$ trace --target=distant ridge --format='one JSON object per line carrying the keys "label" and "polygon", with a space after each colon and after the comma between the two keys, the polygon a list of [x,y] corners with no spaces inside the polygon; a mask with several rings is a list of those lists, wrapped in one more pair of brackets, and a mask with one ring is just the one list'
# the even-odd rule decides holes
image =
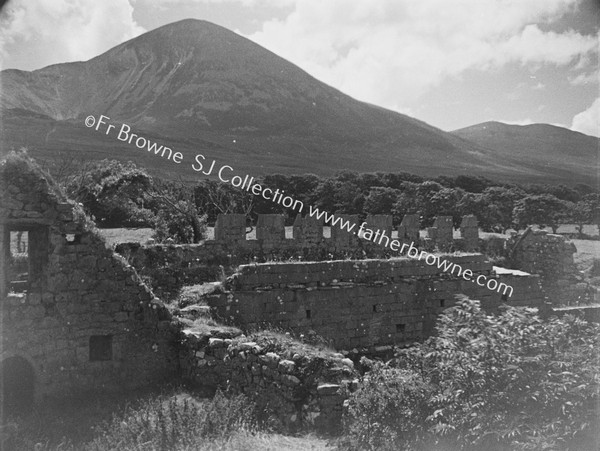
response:
{"label": "distant ridge", "polygon": [[453,131],[455,135],[471,141],[482,147],[489,149],[512,161],[518,162],[527,168],[535,170],[542,166],[555,177],[568,179],[570,174],[577,174],[570,181],[578,183],[580,177],[590,180],[593,184],[598,184],[598,177],[600,149],[600,139],[561,127],[548,124],[515,125],[498,122],[490,121]]}

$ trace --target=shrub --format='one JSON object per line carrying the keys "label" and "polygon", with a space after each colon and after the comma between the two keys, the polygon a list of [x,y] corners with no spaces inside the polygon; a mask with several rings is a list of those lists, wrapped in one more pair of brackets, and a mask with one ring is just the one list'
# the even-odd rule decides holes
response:
{"label": "shrub", "polygon": [[190,398],[183,399],[175,397],[170,398],[160,397],[149,400],[136,407],[129,407],[123,414],[113,416],[112,420],[97,429],[97,438],[84,447],[85,451],[130,450],[165,450],[194,449],[209,440],[223,438],[231,433],[242,430],[252,430],[254,422],[254,407],[243,395],[229,398],[218,391],[211,401],[200,402]]}
{"label": "shrub", "polygon": [[380,363],[375,363],[363,381],[358,391],[353,394],[349,401],[346,416],[346,437],[342,439],[343,447],[347,449],[367,450],[394,450],[403,449],[413,443],[422,439],[422,427],[430,413],[427,401],[432,393],[432,389],[416,372],[390,367]]}
{"label": "shrub", "polygon": [[[438,334],[422,344],[398,354],[395,364],[375,368],[371,375],[381,386],[368,382],[349,399],[347,432],[359,442],[372,434],[374,425],[383,430],[383,446],[417,449],[427,443],[426,449],[447,449],[526,450],[530,449],[567,450],[592,449],[600,437],[592,430],[600,421],[597,408],[599,383],[597,350],[600,343],[600,327],[570,316],[542,321],[531,308],[506,308],[500,315],[487,315],[481,308],[478,301],[464,299],[440,316],[436,327]],[[368,422],[360,416],[359,405],[372,406]],[[414,409],[400,407],[395,419],[393,405],[410,406],[414,400],[422,400]],[[406,434],[407,424],[414,428],[412,434]],[[371,441],[366,448],[374,449]]]}

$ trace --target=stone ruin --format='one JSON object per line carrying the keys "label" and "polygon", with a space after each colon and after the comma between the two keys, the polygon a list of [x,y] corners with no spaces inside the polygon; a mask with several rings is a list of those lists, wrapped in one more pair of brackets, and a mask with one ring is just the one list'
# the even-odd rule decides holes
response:
{"label": "stone ruin", "polygon": [[540,275],[542,286],[550,302],[554,305],[578,305],[591,303],[595,298],[596,289],[590,286],[576,268],[574,260],[576,249],[574,244],[561,235],[548,233],[547,231],[528,228],[523,234],[513,236],[506,244],[508,251],[510,263],[515,267],[527,272]]}
{"label": "stone ruin", "polygon": [[[320,335],[338,350],[357,348],[372,351],[425,338],[432,333],[437,314],[454,304],[456,294],[467,294],[492,310],[503,304],[541,306],[545,299],[539,276],[494,268],[485,256],[468,251],[445,256],[478,274],[514,287],[511,299],[412,258],[390,258],[375,245],[334,227],[327,238],[323,224],[312,218],[296,217],[291,238],[286,237],[283,216],[262,214],[256,226],[256,240],[249,239],[244,215],[220,215],[215,226],[215,239],[196,245],[125,245],[117,247],[118,253],[107,246],[79,205],[69,201],[41,170],[25,156],[11,155],[0,164],[0,313],[2,332],[0,347],[0,376],[3,380],[3,404],[30,405],[41,398],[81,392],[121,390],[150,385],[176,377],[246,393],[274,409],[288,427],[308,415],[319,415],[323,423],[339,421],[344,391],[353,386],[356,375],[352,361],[335,352],[321,353],[305,348],[295,351],[273,347],[273,340],[250,341],[239,331],[228,335],[221,331],[199,333],[171,313],[154,293],[196,283],[213,282],[223,277],[224,268],[237,268],[218,291],[204,296],[210,316],[247,331],[274,326],[297,334]],[[523,268],[555,280],[562,287],[560,273],[574,276],[567,243],[546,235],[530,233],[513,245],[512,258]],[[419,236],[418,217],[406,215],[397,231],[398,239],[429,249],[476,251],[480,240],[475,217],[463,217],[458,238],[453,237],[452,218],[439,217],[423,239]],[[370,228],[383,230],[392,237],[391,216],[379,215],[366,218]],[[311,261],[251,264],[257,255],[284,260],[291,256],[314,257]],[[329,261],[333,255],[357,256],[361,259]],[[153,279],[154,286],[145,285],[140,275]],[[540,246],[544,249],[544,263],[537,262]],[[356,215],[343,218],[358,223]]]}
{"label": "stone ruin", "polygon": [[[171,316],[160,301],[142,281],[133,267],[107,247],[79,206],[66,199],[39,168],[25,158],[12,155],[2,162],[0,168],[0,281],[1,342],[0,346],[1,378],[5,381],[2,394],[5,405],[26,405],[45,395],[84,392],[88,390],[118,390],[138,387],[162,380],[174,374],[175,351],[171,329]],[[16,245],[18,235],[21,246]]]}
{"label": "stone ruin", "polygon": [[266,263],[239,266],[237,273],[228,279],[224,292],[206,295],[205,299],[217,319],[251,330],[269,326],[293,331],[296,335],[314,333],[326,338],[334,349],[369,348],[420,341],[433,333],[436,318],[444,309],[454,305],[456,294],[462,294],[481,301],[483,307],[492,312],[502,303],[515,306],[541,307],[545,299],[537,276],[507,272],[497,275],[491,263],[482,254],[454,254],[442,256],[446,260],[471,270],[475,277],[481,275],[513,287],[512,296],[489,290],[485,287],[464,279],[456,274],[446,273],[436,267],[411,258],[309,262]]}
{"label": "stone ruin", "polygon": [[[296,260],[305,261],[318,261],[344,259],[387,258],[397,254],[389,248],[375,242],[360,238],[355,234],[336,226],[330,227],[315,218],[298,215],[293,224],[291,234],[287,234],[283,215],[258,215],[256,238],[252,238],[244,216],[237,214],[220,214],[214,228],[214,239],[206,239],[203,243],[191,245],[141,245],[137,243],[120,243],[115,250],[123,255],[145,276],[152,280],[152,287],[160,295],[170,296],[184,286],[216,280],[221,272],[220,266],[234,269],[239,265],[249,263]],[[435,220],[439,227],[429,228],[427,236],[421,238],[419,232],[419,218],[415,215],[406,215],[397,230],[393,230],[392,215],[368,215],[366,219],[367,227],[373,231],[380,230],[386,237],[408,243],[414,243],[415,247],[429,251],[464,251],[475,252],[481,247],[476,216],[464,216],[458,236],[453,237],[452,217],[440,216]],[[342,219],[356,225],[357,231],[361,223],[357,215],[339,215]],[[443,232],[437,232],[441,224],[446,227]]]}

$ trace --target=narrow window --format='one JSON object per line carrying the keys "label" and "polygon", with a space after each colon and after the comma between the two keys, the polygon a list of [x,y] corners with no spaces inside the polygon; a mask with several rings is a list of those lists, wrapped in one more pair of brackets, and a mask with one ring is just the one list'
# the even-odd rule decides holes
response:
{"label": "narrow window", "polygon": [[89,344],[89,361],[107,361],[112,360],[112,335],[96,335],[90,337]]}
{"label": "narrow window", "polygon": [[373,304],[372,309],[373,313],[376,313],[378,311],[377,308],[377,304]]}
{"label": "narrow window", "polygon": [[27,230],[12,230],[10,233],[10,243],[9,247],[10,251],[8,263],[8,276],[9,292],[20,293],[26,292],[28,288],[30,276],[29,241],[29,235]]}
{"label": "narrow window", "polygon": [[306,318],[309,319],[311,318],[311,310],[307,309],[306,312]]}
{"label": "narrow window", "polygon": [[446,300],[442,299],[440,301],[440,307],[443,307],[441,308],[445,307],[445,301]]}
{"label": "narrow window", "polygon": [[43,278],[48,257],[48,227],[42,226],[23,226],[6,228],[4,233],[2,247],[5,253],[3,257],[6,261],[1,279],[5,282],[0,288],[0,292],[25,293],[41,285]]}

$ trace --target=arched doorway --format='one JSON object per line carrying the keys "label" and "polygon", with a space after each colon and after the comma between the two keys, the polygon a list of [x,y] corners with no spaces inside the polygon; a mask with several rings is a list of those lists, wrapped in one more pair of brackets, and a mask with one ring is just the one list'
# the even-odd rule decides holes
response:
{"label": "arched doorway", "polygon": [[34,370],[30,363],[22,357],[17,356],[7,358],[0,363],[0,393],[2,397],[0,403],[3,407],[3,415],[20,415],[28,413],[32,408],[34,400],[34,381],[35,377]]}

